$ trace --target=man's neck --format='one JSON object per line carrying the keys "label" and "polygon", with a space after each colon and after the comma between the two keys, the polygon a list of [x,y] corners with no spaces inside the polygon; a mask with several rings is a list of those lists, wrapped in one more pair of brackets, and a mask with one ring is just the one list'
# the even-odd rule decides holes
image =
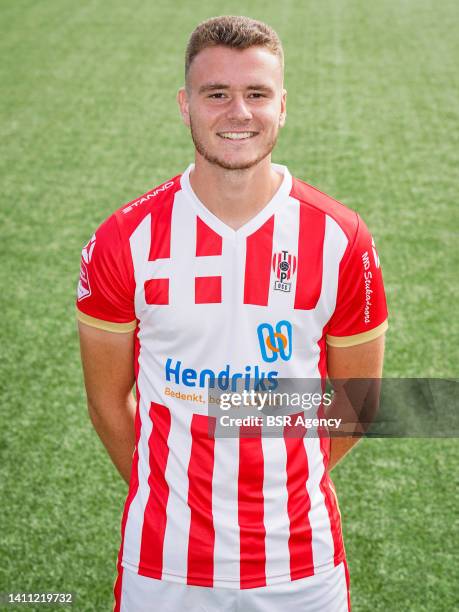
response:
{"label": "man's neck", "polygon": [[194,170],[190,173],[190,183],[193,190],[201,202],[217,217],[224,223],[236,230],[258,214],[270,201],[282,183],[282,176],[272,168],[270,156],[266,158],[256,165],[246,170],[226,170],[214,164],[210,164],[197,153]]}

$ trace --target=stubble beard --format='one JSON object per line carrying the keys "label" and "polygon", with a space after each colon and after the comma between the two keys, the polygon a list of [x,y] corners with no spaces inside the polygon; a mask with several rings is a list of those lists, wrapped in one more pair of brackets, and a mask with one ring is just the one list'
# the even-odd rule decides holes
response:
{"label": "stubble beard", "polygon": [[198,153],[211,164],[216,165],[226,170],[246,170],[254,166],[271,154],[277,142],[278,134],[278,129],[271,140],[268,142],[265,150],[258,155],[255,159],[242,163],[238,162],[230,163],[215,155],[209,153],[197,136],[196,132],[193,128],[193,123],[190,117],[190,126],[191,136],[195,147]]}

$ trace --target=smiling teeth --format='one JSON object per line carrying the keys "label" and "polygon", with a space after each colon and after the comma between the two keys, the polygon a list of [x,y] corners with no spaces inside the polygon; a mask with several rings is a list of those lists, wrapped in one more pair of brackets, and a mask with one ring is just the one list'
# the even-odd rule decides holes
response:
{"label": "smiling teeth", "polygon": [[244,132],[234,133],[228,132],[230,133],[221,133],[220,136],[224,138],[232,139],[236,140],[237,139],[241,139],[248,138],[254,135],[252,132]]}

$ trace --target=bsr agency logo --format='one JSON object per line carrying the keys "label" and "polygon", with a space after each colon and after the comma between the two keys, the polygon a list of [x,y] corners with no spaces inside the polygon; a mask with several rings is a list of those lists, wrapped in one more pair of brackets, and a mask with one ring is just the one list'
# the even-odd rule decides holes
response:
{"label": "bsr agency logo", "polygon": [[276,323],[275,327],[268,323],[263,323],[258,326],[257,332],[262,359],[266,362],[271,363],[279,359],[286,361],[290,360],[292,353],[292,324],[288,321],[282,320]]}

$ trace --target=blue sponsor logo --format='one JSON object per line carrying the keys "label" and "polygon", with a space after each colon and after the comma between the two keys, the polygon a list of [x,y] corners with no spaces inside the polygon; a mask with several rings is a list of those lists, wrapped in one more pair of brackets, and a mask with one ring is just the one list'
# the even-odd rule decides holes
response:
{"label": "blue sponsor logo", "polygon": [[187,387],[218,388],[222,390],[235,391],[239,391],[242,385],[245,390],[251,390],[251,389],[268,391],[276,388],[278,384],[277,378],[278,372],[274,371],[265,372],[260,369],[258,365],[253,366],[249,365],[245,366],[244,372],[232,372],[230,365],[228,364],[221,370],[217,372],[211,369],[204,369],[199,371],[192,368],[184,368],[180,360],[175,361],[171,358],[168,358],[165,367],[165,375],[167,381],[177,384],[181,384]]}
{"label": "blue sponsor logo", "polygon": [[264,361],[270,363],[275,361],[279,358],[285,361],[291,360],[292,352],[292,325],[289,321],[281,320],[274,327],[268,323],[263,323],[258,326],[257,331],[261,354]]}

